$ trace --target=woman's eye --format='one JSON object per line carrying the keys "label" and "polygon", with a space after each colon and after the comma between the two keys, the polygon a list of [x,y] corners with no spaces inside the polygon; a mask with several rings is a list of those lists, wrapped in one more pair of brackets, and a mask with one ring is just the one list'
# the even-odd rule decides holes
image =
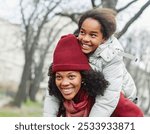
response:
{"label": "woman's eye", "polygon": [[56,76],[56,79],[59,80],[61,79],[61,76]]}
{"label": "woman's eye", "polygon": [[76,77],[73,75],[71,75],[70,74],[69,79],[74,79]]}

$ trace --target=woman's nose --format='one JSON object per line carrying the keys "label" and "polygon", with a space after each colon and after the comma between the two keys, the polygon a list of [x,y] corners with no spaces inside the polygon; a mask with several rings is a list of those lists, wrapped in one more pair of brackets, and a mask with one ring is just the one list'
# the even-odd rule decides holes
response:
{"label": "woman's nose", "polygon": [[65,79],[63,79],[61,83],[62,86],[66,86],[69,85],[69,80]]}

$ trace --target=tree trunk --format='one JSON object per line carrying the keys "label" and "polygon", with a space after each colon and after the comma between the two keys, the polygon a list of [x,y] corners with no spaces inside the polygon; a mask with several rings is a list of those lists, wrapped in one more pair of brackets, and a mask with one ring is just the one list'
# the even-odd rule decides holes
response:
{"label": "tree trunk", "polygon": [[36,95],[39,89],[40,83],[42,79],[42,72],[43,68],[46,55],[48,49],[47,48],[42,56],[41,56],[39,64],[37,68],[35,68],[35,77],[32,84],[31,83],[31,87],[29,92],[29,96],[32,101],[36,101]]}
{"label": "tree trunk", "polygon": [[21,107],[22,102],[26,100],[28,94],[30,81],[30,77],[32,62],[33,57],[35,50],[35,44],[33,44],[30,50],[30,52],[29,50],[27,54],[26,52],[25,59],[25,63],[22,75],[21,82],[20,81],[19,89],[14,100],[14,105],[18,106],[16,107]]}
{"label": "tree trunk", "polygon": [[[19,84],[19,89],[15,97],[14,101],[14,105],[18,107],[21,107],[21,103],[26,100],[27,94],[27,89],[29,82],[30,71],[31,67],[30,69],[31,65],[31,61],[26,61],[24,67],[22,76],[20,86]],[[29,60],[31,60],[30,58]]]}
{"label": "tree trunk", "polygon": [[35,101],[36,101],[36,95],[39,89],[40,84],[42,77],[42,70],[43,66],[41,67],[39,67],[36,71],[35,73],[35,77],[32,84],[31,85],[30,89],[29,90],[29,96],[30,100]]}
{"label": "tree trunk", "polygon": [[102,3],[103,7],[110,8],[115,10],[116,8],[116,7],[118,0],[102,0]]}

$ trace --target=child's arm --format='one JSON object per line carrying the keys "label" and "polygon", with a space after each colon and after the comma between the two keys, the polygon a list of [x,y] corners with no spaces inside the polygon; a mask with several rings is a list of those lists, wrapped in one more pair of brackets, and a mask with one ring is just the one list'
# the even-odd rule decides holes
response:
{"label": "child's arm", "polygon": [[59,100],[54,96],[49,95],[48,90],[46,90],[46,93],[44,101],[44,105],[43,116],[46,117],[56,117],[59,109]]}
{"label": "child's arm", "polygon": [[120,97],[120,93],[122,88],[123,76],[123,66],[122,59],[118,58],[120,57],[116,57],[113,59],[109,62],[108,61],[106,65],[103,69],[103,72],[106,80],[110,83],[109,87],[107,88],[104,94],[104,96],[97,96],[95,102],[94,106],[93,106],[89,116],[94,117],[110,117],[113,112],[115,109],[118,103]]}

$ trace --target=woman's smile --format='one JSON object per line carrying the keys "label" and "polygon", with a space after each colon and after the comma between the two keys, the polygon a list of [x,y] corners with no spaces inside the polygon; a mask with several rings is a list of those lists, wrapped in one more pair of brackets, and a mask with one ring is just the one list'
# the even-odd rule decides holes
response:
{"label": "woman's smile", "polygon": [[62,88],[61,90],[63,94],[68,95],[72,93],[74,89],[72,88]]}

